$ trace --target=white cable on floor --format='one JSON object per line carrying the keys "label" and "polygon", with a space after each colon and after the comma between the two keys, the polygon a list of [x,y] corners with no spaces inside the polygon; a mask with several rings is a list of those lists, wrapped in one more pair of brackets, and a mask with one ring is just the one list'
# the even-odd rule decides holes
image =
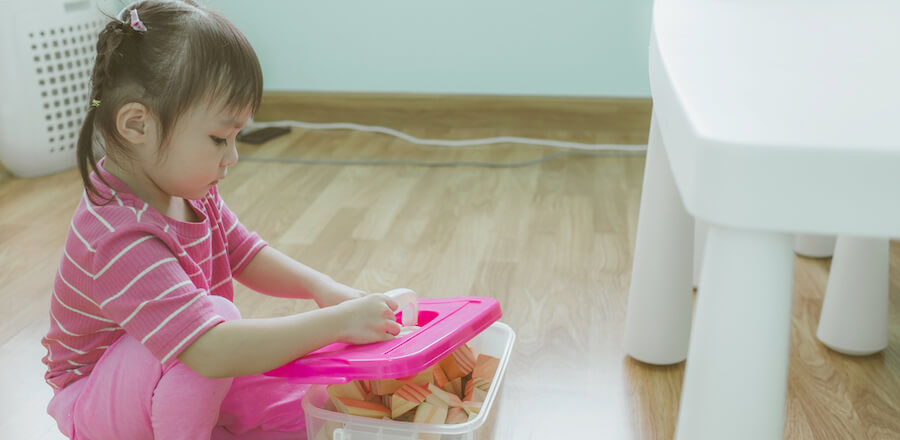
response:
{"label": "white cable on floor", "polygon": [[393,136],[414,144],[430,146],[460,147],[504,143],[510,143],[543,146],[547,146],[564,149],[571,149],[592,151],[646,152],[647,145],[609,144],[590,144],[575,142],[543,139],[508,136],[504,136],[476,139],[455,140],[437,139],[422,139],[387,127],[377,126],[371,126],[345,122],[329,123],[315,123],[299,121],[287,121],[255,122],[250,123],[250,130],[274,126],[290,126],[312,130],[326,130],[345,129],[358,131],[379,133]]}
{"label": "white cable on floor", "polygon": [[613,155],[637,155],[629,152],[583,151],[559,151],[536,159],[523,161],[507,162],[469,161],[456,160],[452,161],[428,161],[404,159],[350,159],[346,160],[287,157],[267,157],[241,156],[239,160],[249,162],[280,163],[292,163],[322,165],[341,165],[360,166],[383,165],[401,165],[431,167],[452,167],[465,166],[495,168],[517,168],[541,164],[565,156],[597,157],[602,156],[609,157]]}

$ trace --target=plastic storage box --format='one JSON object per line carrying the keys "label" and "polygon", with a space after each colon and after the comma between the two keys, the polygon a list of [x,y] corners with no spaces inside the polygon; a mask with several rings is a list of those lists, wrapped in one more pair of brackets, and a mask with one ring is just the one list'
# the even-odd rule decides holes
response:
{"label": "plastic storage box", "polygon": [[[389,341],[365,345],[333,344],[267,373],[273,376],[286,377],[298,383],[320,384],[311,387],[302,403],[306,415],[308,438],[318,440],[472,440],[487,437],[493,427],[492,409],[499,394],[516,335],[510,327],[497,321],[502,315],[498,301],[494,298],[476,297],[461,297],[417,300],[409,289],[399,289],[388,294],[406,290],[410,295],[395,298],[401,306],[397,321],[406,323],[403,313],[415,313],[419,329]],[[462,424],[425,424],[362,417],[336,412],[327,391],[327,384],[346,383],[353,380],[387,379],[412,376],[435,364],[458,348],[466,343],[476,354],[487,354],[500,360],[480,411],[475,417]]]}
{"label": "plastic storage box", "polygon": [[302,403],[306,417],[308,439],[313,440],[473,440],[491,438],[495,421],[493,417],[497,399],[502,388],[502,380],[508,365],[515,339],[515,333],[507,324],[496,322],[466,343],[477,354],[483,353],[499,358],[500,362],[481,410],[475,418],[464,423],[448,425],[425,424],[368,418],[349,415],[335,411],[327,393],[325,385],[315,385],[310,388]]}

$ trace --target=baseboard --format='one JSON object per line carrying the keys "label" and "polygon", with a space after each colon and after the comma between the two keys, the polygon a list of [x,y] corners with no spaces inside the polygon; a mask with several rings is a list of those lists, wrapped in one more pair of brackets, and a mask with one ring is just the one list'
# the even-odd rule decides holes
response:
{"label": "baseboard", "polygon": [[647,144],[652,101],[648,98],[614,98],[523,96],[494,96],[380,93],[338,93],[271,91],[264,93],[262,105],[255,118],[258,122],[288,119],[315,122],[351,122],[400,128],[417,128],[439,130],[453,128],[464,128],[470,131],[501,132],[506,135],[545,136],[560,132],[597,139],[601,142],[635,144]]}

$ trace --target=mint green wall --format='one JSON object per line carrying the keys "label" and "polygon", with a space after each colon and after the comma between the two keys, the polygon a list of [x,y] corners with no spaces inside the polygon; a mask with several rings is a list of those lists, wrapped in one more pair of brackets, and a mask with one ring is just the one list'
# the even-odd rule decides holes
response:
{"label": "mint green wall", "polygon": [[344,91],[648,97],[647,55],[651,0],[383,0],[379,1],[347,0],[205,0],[205,4],[229,17],[248,37],[260,57],[268,90]]}

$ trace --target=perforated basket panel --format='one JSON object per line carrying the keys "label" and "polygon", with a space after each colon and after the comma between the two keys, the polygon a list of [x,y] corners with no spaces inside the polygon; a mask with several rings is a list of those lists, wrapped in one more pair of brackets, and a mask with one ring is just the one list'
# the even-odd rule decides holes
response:
{"label": "perforated basket panel", "polygon": [[4,98],[0,115],[0,159],[13,174],[25,177],[48,174],[74,166],[77,142],[83,120],[90,103],[90,76],[93,66],[98,32],[107,21],[91,0],[49,1],[47,0],[0,4],[12,8],[12,12],[0,20],[2,42],[0,46],[0,59],[13,61],[0,68],[0,89]]}
{"label": "perforated basket panel", "polygon": [[48,154],[69,154],[66,150],[74,150],[82,121],[90,100],[90,77],[96,50],[96,28],[102,24],[99,20],[86,24],[80,24],[34,31],[28,34],[32,55],[32,65],[39,90],[47,141]]}

